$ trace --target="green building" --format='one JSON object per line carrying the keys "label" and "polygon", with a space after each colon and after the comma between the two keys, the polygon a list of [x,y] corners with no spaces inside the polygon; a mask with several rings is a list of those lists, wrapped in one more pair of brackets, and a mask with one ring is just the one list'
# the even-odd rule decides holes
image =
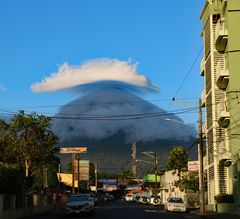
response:
{"label": "green building", "polygon": [[204,47],[204,56],[201,62],[201,76],[204,76],[204,88],[202,94],[202,107],[205,107],[206,115],[206,125],[205,129],[206,139],[206,164],[204,168],[207,178],[207,197],[205,201],[208,207],[212,210],[216,210],[215,206],[216,204],[214,197],[220,194],[234,194],[234,210],[238,210],[240,203],[240,188],[239,184],[240,158],[240,0],[207,0],[205,4],[200,17],[203,24],[203,29],[201,35],[203,39]]}

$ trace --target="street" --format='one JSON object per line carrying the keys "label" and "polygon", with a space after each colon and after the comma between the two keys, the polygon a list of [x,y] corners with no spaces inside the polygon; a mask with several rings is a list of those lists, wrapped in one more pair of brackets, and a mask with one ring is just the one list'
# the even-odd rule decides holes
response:
{"label": "street", "polygon": [[231,217],[231,219],[240,218],[240,216],[233,214],[210,214],[202,216],[195,213],[197,212],[183,213],[169,213],[165,212],[162,208],[149,206],[133,203],[120,201],[116,200],[116,201],[104,203],[99,206],[96,206],[95,210],[95,214],[92,216],[82,216],[75,215],[66,217],[63,211],[59,210],[54,211],[44,214],[31,217],[29,219],[33,218],[36,219],[51,219],[76,218],[81,217],[81,218],[104,219],[157,219],[161,218],[162,219],[179,219],[190,218],[194,219],[203,218],[212,218],[210,219],[219,218],[217,219],[227,218]]}

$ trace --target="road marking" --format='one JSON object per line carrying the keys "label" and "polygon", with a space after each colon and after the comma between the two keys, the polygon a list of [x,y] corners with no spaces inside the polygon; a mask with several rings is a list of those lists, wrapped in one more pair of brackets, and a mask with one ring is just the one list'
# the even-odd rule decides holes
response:
{"label": "road marking", "polygon": [[152,210],[146,209],[143,211],[150,213],[154,213],[152,212],[156,213],[154,212],[160,212],[156,210]]}

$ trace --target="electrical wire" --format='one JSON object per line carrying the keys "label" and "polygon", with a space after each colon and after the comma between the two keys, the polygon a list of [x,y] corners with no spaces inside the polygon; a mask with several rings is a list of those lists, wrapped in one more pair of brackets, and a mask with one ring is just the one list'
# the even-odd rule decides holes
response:
{"label": "electrical wire", "polygon": [[[172,100],[176,99],[177,94],[179,93],[183,86],[189,76],[193,69],[203,50],[203,45],[198,52],[194,60],[186,74],[178,88],[173,96]],[[170,108],[170,107],[172,103],[173,102],[170,102],[168,108],[169,110]]]}

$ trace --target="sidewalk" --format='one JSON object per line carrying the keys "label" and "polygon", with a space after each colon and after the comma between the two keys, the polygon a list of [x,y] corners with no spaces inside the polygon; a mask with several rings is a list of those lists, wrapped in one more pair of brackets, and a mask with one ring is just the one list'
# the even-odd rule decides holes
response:
{"label": "sidewalk", "polygon": [[240,211],[228,213],[220,213],[216,212],[208,211],[203,215],[201,215],[199,210],[194,210],[196,211],[192,211],[192,213],[200,216],[203,218],[207,218],[214,219],[214,218],[219,219],[240,219]]}

